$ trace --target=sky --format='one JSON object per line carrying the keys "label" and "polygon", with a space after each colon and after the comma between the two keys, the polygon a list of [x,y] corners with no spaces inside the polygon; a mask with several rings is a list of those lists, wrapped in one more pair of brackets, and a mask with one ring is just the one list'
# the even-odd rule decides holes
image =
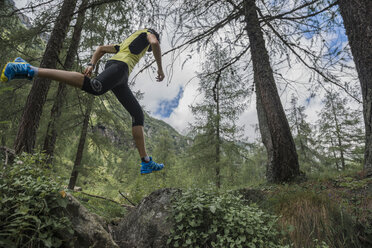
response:
{"label": "sky", "polygon": [[[170,55],[163,56],[163,66],[166,78],[163,82],[156,82],[155,77],[157,76],[156,71],[147,70],[138,75],[135,80],[135,84],[132,90],[139,90],[144,93],[143,98],[139,101],[143,107],[151,116],[164,121],[169,124],[182,134],[186,134],[190,123],[195,121],[190,109],[191,105],[203,100],[198,89],[198,81],[196,77],[196,72],[201,71],[201,59],[197,56],[193,57],[182,67],[186,54],[180,56],[175,62]],[[298,63],[293,65],[291,69],[283,68],[280,73],[300,84],[294,91],[281,94],[282,103],[285,109],[289,107],[292,93],[295,93],[299,99],[299,104],[307,107],[305,112],[308,116],[308,121],[315,122],[322,107],[321,94],[311,99],[306,85],[308,82],[309,72],[305,70],[302,64]],[[237,124],[244,127],[244,137],[251,142],[255,141],[258,135],[255,131],[256,126],[258,123],[255,102],[256,102],[254,94],[253,94],[246,109],[241,115]],[[342,28],[341,28],[328,38],[332,49],[341,49],[347,45],[347,38]],[[171,48],[170,42],[167,36],[161,39],[161,44],[163,52]],[[143,65],[143,60],[134,70],[130,76],[130,80],[140,70]],[[16,6],[20,8],[26,4],[29,0],[15,0]],[[311,42],[312,36],[303,37],[303,42]]]}

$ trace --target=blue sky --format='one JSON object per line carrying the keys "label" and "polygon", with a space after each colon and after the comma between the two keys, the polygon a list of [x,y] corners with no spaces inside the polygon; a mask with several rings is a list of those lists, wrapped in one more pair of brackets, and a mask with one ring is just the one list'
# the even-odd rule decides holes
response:
{"label": "blue sky", "polygon": [[163,118],[169,118],[172,113],[174,109],[178,107],[180,99],[182,98],[184,90],[183,87],[180,87],[178,93],[173,99],[169,100],[160,100],[159,103],[157,110],[155,111],[155,115],[161,116]]}
{"label": "blue sky", "polygon": [[[343,25],[337,26],[339,25],[334,25],[333,30],[328,30],[331,32],[328,34],[333,34],[334,38],[330,40],[328,40],[328,51],[330,55],[336,55],[336,57],[338,52],[340,52],[344,48],[345,44],[348,40],[347,36],[344,29]],[[308,19],[309,26],[310,25],[319,26],[317,25],[321,24],[321,26],[326,26],[329,21],[328,16],[326,17],[322,15],[318,15]],[[306,32],[304,34],[304,37],[309,40],[312,39],[317,32],[317,30],[312,30],[307,26],[303,25],[302,28],[300,24],[300,29]],[[341,16],[337,16],[334,21],[337,23],[343,23]]]}

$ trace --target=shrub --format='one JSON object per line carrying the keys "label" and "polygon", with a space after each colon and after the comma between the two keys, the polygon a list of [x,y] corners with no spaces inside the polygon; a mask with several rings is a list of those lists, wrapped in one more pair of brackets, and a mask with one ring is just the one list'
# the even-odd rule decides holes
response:
{"label": "shrub", "polygon": [[70,239],[73,233],[69,219],[63,215],[67,204],[64,191],[60,191],[60,185],[50,179],[47,167],[43,161],[45,161],[41,154],[29,155],[25,154],[15,159],[14,164],[8,166],[0,169],[1,176],[0,179],[0,247],[60,247],[64,242],[64,240]]}
{"label": "shrub", "polygon": [[277,219],[275,216],[265,213],[257,207],[245,205],[239,196],[235,196],[231,193],[219,194],[210,191],[190,190],[185,192],[180,196],[176,198],[173,204],[173,214],[172,216],[174,227],[167,242],[170,247],[215,247],[213,248],[240,247],[268,247],[272,248],[279,247],[284,247],[279,244],[281,237],[280,233],[276,227]]}

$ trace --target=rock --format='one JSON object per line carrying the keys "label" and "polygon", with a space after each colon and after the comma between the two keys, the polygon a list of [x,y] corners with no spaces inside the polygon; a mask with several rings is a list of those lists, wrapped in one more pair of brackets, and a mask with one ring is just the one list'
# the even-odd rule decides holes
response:
{"label": "rock", "polygon": [[112,234],[114,239],[120,248],[157,248],[166,247],[166,243],[172,227],[172,224],[167,220],[171,213],[171,202],[174,196],[180,193],[181,191],[177,189],[171,189],[167,188],[155,191],[141,201],[139,205],[128,214],[117,226],[113,228]]}
{"label": "rock", "polygon": [[118,248],[118,245],[114,241],[108,231],[108,227],[103,219],[97,215],[89,212],[82,204],[71,195],[67,194],[69,202],[66,208],[74,230],[74,248]]}

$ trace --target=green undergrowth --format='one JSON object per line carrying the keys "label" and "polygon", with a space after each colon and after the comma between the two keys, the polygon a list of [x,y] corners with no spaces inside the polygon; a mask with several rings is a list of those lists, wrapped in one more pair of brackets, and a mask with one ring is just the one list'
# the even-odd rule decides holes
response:
{"label": "green undergrowth", "polygon": [[248,205],[238,196],[230,192],[220,193],[210,190],[191,189],[184,192],[174,200],[172,220],[175,224],[167,243],[171,247],[217,247],[235,247],[239,248],[248,247],[269,247],[273,248],[278,247],[290,247],[282,245],[283,236],[279,229],[277,224],[278,218],[271,214],[265,212],[254,205]]}
{"label": "green undergrowth", "polygon": [[22,155],[15,159],[14,163],[6,166],[1,165],[0,174],[0,247],[5,247],[10,248],[17,247],[59,247],[61,246],[70,247],[71,238],[73,234],[71,223],[67,217],[65,211],[67,204],[67,200],[63,191],[61,191],[61,185],[50,178],[50,170],[47,164],[44,163],[45,159],[40,153],[33,155]]}
{"label": "green undergrowth", "polygon": [[[168,247],[214,247],[253,247],[336,248],[366,248],[372,245],[372,196],[371,192],[372,180],[357,172],[344,172],[332,175],[312,176],[305,182],[297,184],[272,185],[267,184],[231,191],[208,188],[183,190],[182,194],[173,200],[173,230],[168,239]],[[0,167],[0,247],[72,247],[72,233],[71,223],[66,216],[65,210],[67,203],[60,181],[45,162],[42,153],[33,155],[23,155],[15,159],[14,163]],[[89,211],[103,217],[108,223],[125,216],[126,210],[121,204],[129,204],[123,199],[114,199],[114,193],[110,195],[104,189],[97,186],[90,188],[95,190],[92,194],[104,196],[117,202],[90,196],[80,192],[71,192]],[[162,173],[153,178],[147,177],[140,178],[137,185],[142,185],[142,180],[146,180],[149,187],[162,179]],[[164,187],[161,183],[156,187]],[[131,197],[137,199],[133,193]]]}

